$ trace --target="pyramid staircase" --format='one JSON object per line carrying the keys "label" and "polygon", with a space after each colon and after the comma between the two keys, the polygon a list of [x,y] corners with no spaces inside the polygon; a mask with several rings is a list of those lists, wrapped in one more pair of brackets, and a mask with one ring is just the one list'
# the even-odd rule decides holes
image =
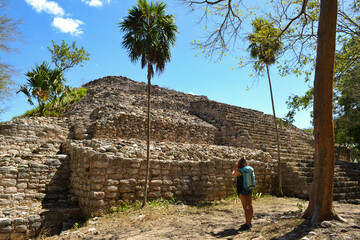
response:
{"label": "pyramid staircase", "polygon": [[[267,115],[261,112],[213,102],[198,102],[192,103],[192,113],[219,128],[221,133],[218,137],[218,144],[242,147],[247,147],[259,149],[268,152],[276,159],[278,154],[277,145],[276,134],[272,115]],[[286,196],[292,196],[301,197],[307,199],[309,195],[310,187],[313,180],[314,166],[314,142],[313,137],[304,131],[292,126],[278,126],[280,143],[280,151],[283,186],[283,191]],[[351,163],[340,161],[336,161],[335,169],[334,190],[334,200],[355,203],[360,203],[360,173],[359,164]]]}

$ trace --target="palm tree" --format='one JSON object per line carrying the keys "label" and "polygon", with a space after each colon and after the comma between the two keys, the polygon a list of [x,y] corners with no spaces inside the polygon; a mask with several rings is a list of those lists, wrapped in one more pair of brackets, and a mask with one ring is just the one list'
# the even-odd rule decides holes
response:
{"label": "palm tree", "polygon": [[272,90],[271,81],[269,71],[269,66],[275,63],[276,57],[282,49],[282,42],[278,37],[280,33],[280,30],[274,27],[274,23],[268,21],[263,18],[257,18],[251,22],[254,28],[254,32],[250,34],[247,38],[250,42],[249,48],[251,57],[258,60],[255,62],[254,67],[257,72],[261,72],[266,68],[269,83],[274,121],[275,128],[277,140],[278,162],[279,188],[279,194],[283,196],[282,185],[281,163],[280,156],[280,143],[274,104]]}
{"label": "palm tree", "polygon": [[122,45],[123,48],[127,49],[130,58],[132,62],[136,62],[140,60],[142,68],[147,67],[147,143],[146,175],[145,180],[143,206],[145,206],[147,199],[147,186],[149,175],[150,141],[150,98],[151,94],[150,90],[151,86],[151,79],[154,74],[154,67],[159,74],[165,70],[165,64],[170,61],[171,56],[170,47],[175,44],[177,29],[173,15],[166,15],[166,4],[162,2],[149,3],[145,0],[138,0],[137,5],[132,7],[128,12],[128,16],[123,21],[119,23],[119,27],[124,34]]}
{"label": "palm tree", "polygon": [[66,92],[66,88],[64,85],[65,80],[63,76],[62,71],[57,68],[53,70],[49,68],[51,67],[45,61],[40,65],[36,65],[32,70],[27,72],[25,75],[27,78],[27,83],[21,86],[17,93],[22,92],[28,97],[28,101],[31,105],[35,105],[31,98],[35,98],[38,102],[39,110],[39,114],[43,116],[45,105],[51,101],[55,100],[55,101],[62,97],[62,95]]}

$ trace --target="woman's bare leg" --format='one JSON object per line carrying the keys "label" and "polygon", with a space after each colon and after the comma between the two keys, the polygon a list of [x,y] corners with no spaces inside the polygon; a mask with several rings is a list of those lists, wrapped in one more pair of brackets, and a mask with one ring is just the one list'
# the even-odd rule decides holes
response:
{"label": "woman's bare leg", "polygon": [[245,215],[245,223],[248,225],[250,225],[252,220],[253,214],[252,197],[252,195],[250,194],[248,195],[240,195],[240,199],[242,203]]}

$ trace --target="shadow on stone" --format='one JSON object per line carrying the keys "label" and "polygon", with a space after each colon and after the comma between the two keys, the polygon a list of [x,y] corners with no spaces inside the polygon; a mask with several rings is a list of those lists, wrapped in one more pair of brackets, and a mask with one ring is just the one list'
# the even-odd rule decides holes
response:
{"label": "shadow on stone", "polygon": [[41,213],[41,225],[38,230],[37,235],[39,234],[49,236],[57,234],[72,227],[74,223],[82,220],[81,212],[76,199],[69,193],[69,159],[68,155],[61,154],[57,154],[55,159],[47,159],[46,164],[50,168],[56,169],[53,176],[50,181],[46,186],[45,195],[42,201],[42,206],[45,211]]}

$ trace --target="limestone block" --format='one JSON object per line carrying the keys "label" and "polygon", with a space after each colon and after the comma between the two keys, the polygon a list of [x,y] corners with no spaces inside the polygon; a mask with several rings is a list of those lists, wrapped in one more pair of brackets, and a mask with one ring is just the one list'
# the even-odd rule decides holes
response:
{"label": "limestone block", "polygon": [[192,177],[192,180],[195,181],[199,181],[200,180],[199,176],[196,176],[196,175]]}
{"label": "limestone block", "polygon": [[11,224],[13,222],[8,218],[0,218],[0,228],[6,227],[7,226]]}
{"label": "limestone block", "polygon": [[174,195],[174,193],[172,192],[165,192],[164,194],[164,198],[169,199],[167,198],[172,198]]}
{"label": "limestone block", "polygon": [[19,189],[26,189],[27,187],[27,183],[19,183],[19,185],[18,183],[16,187]]}
{"label": "limestone block", "polygon": [[95,207],[101,208],[102,207],[105,205],[105,201],[101,199],[95,199],[97,200],[92,199],[91,201],[90,199],[90,206]]}
{"label": "limestone block", "polygon": [[0,185],[6,187],[15,187],[16,185],[16,179],[3,179],[0,181]]}
{"label": "limestone block", "polygon": [[91,183],[90,189],[91,188],[93,190],[98,190],[102,189],[103,185],[104,184]]}
{"label": "limestone block", "polygon": [[10,237],[9,233],[0,233],[0,240],[8,240]]}
{"label": "limestone block", "polygon": [[140,168],[141,166],[142,165],[138,162],[136,163],[134,163],[130,164],[130,167],[133,168]]}
{"label": "limestone block", "polygon": [[13,223],[16,225],[24,225],[28,223],[28,219],[22,218],[15,218],[14,220],[13,218]]}
{"label": "limestone block", "polygon": [[151,191],[148,193],[148,197],[151,198],[157,198],[161,196],[161,192],[159,191]]}
{"label": "limestone block", "polygon": [[106,172],[106,168],[92,168],[91,171],[91,175],[96,176],[105,176]]}
{"label": "limestone block", "polygon": [[116,174],[116,173],[118,169],[116,168],[107,168],[106,170],[106,174],[110,175],[115,174]]}
{"label": "limestone block", "polygon": [[91,182],[94,183],[100,183],[105,181],[105,176],[103,175],[101,176],[91,176]]}
{"label": "limestone block", "polygon": [[128,193],[133,191],[134,189],[128,185],[121,185],[119,188],[119,192],[122,193]]}
{"label": "limestone block", "polygon": [[26,239],[26,235],[24,233],[16,232],[18,233],[14,233],[10,234],[10,240],[22,240]]}
{"label": "limestone block", "polygon": [[173,181],[169,180],[164,180],[161,182],[165,185],[172,185],[173,183]]}
{"label": "limestone block", "polygon": [[161,180],[151,180],[151,185],[154,186],[158,186],[163,184],[163,181]]}
{"label": "limestone block", "polygon": [[0,233],[10,233],[14,230],[13,226],[9,225],[1,227],[0,228]]}
{"label": "limestone block", "polygon": [[45,162],[45,164],[51,167],[56,167],[56,168],[60,166],[62,164],[60,160],[58,159],[46,159]]}
{"label": "limestone block", "polygon": [[4,189],[4,193],[7,194],[12,194],[17,193],[17,188],[15,187],[7,187]]}
{"label": "limestone block", "polygon": [[25,196],[25,194],[23,193],[16,193],[18,194],[14,194],[13,198],[16,200],[23,200]]}
{"label": "limestone block", "polygon": [[105,191],[106,193],[113,192],[117,192],[118,191],[118,187],[116,186],[107,186],[106,188],[105,186]]}
{"label": "limestone block", "polygon": [[19,225],[15,226],[15,231],[19,233],[25,233],[27,230],[27,226],[25,225]]}
{"label": "limestone block", "polygon": [[105,196],[105,192],[99,191],[91,191],[90,193],[90,197],[92,198],[99,199],[103,199]]}
{"label": "limestone block", "polygon": [[19,151],[18,150],[10,149],[12,150],[8,150],[8,154],[15,155],[19,154]]}
{"label": "limestone block", "polygon": [[153,175],[159,175],[161,172],[161,170],[159,169],[152,169],[151,172]]}
{"label": "limestone block", "polygon": [[122,179],[124,180],[120,180],[119,183],[123,185],[127,185],[130,184],[130,180],[126,179]]}
{"label": "limestone block", "polygon": [[[109,198],[116,198],[116,200],[119,196],[119,193],[117,192],[109,192],[111,193],[107,193],[106,196],[107,200]],[[109,203],[110,205],[112,204],[110,203]]]}

